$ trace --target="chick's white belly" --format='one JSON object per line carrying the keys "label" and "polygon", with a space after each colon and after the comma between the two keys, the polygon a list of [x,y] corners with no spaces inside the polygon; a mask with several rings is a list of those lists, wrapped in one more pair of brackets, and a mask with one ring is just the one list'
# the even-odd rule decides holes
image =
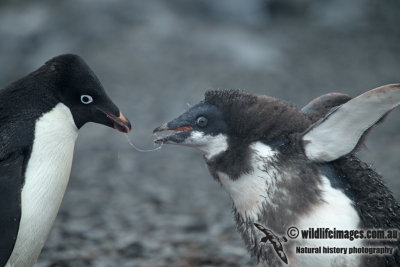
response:
{"label": "chick's white belly", "polygon": [[[322,175],[322,186],[321,184],[323,202],[313,208],[310,212],[300,219],[296,226],[300,230],[307,230],[310,228],[329,228],[329,230],[358,230],[360,225],[360,218],[350,199],[341,191],[332,187],[328,179]],[[323,239],[301,239],[301,232],[296,240],[291,252],[289,253],[293,255],[292,262],[293,266],[345,266],[352,267],[361,266],[361,259],[360,254],[349,254],[349,248],[357,247],[358,248],[363,246],[362,239],[355,239],[352,241],[348,239],[331,239],[327,238]],[[318,248],[321,247],[321,253],[312,253],[306,254],[296,253],[296,247]],[[323,251],[324,246],[326,248],[335,248],[346,249],[346,255],[343,249],[341,253],[327,253]]]}

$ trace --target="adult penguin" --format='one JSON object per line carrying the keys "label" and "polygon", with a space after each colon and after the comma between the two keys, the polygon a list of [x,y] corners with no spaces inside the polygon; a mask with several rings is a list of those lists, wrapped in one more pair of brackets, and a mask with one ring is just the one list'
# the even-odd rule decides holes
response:
{"label": "adult penguin", "polygon": [[112,127],[127,134],[131,129],[131,125],[107,95],[97,77],[81,57],[67,53],[50,60],[37,70],[18,80],[0,91],[0,266],[32,266],[36,261],[48,235],[58,211],[69,179],[75,142],[80,128],[87,122],[93,122]]}

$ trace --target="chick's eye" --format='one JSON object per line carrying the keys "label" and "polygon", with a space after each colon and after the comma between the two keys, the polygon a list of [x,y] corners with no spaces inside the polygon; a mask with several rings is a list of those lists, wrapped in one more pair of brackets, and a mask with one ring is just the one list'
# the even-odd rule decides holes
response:
{"label": "chick's eye", "polygon": [[80,97],[82,103],[85,104],[89,104],[93,102],[93,97],[89,95],[81,95],[81,99]]}
{"label": "chick's eye", "polygon": [[208,120],[208,119],[202,116],[201,116],[196,119],[196,123],[199,127],[203,127],[207,126]]}

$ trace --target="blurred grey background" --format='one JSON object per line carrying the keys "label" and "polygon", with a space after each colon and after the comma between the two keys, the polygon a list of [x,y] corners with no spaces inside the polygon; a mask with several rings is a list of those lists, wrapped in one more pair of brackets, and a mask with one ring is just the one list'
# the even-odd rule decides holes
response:
{"label": "blurred grey background", "polygon": [[[37,68],[50,58],[59,54],[70,52],[82,55],[97,74],[111,97],[133,124],[132,140],[141,148],[153,148],[151,130],[184,111],[189,103],[198,103],[207,89],[238,88],[283,99],[301,107],[317,96],[332,91],[344,92],[354,96],[383,84],[400,82],[400,5],[398,1],[348,0],[233,0],[109,1],[103,0],[23,1],[1,0],[0,5],[0,88]],[[96,125],[87,125],[81,131],[78,139],[70,183],[54,227],[36,266],[251,266],[255,263],[248,255],[235,228],[229,197],[209,175],[199,152],[189,149],[165,146],[161,150],[150,153],[140,153],[132,149],[123,135],[109,128]],[[393,112],[382,125],[373,130],[360,157],[369,162],[381,173],[396,197],[400,200],[400,115],[399,109]]]}

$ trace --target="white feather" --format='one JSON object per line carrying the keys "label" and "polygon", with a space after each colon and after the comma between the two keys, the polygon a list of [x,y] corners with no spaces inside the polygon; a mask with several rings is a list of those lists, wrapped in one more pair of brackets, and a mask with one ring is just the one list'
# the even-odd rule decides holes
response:
{"label": "white feather", "polygon": [[[284,179],[288,182],[292,179],[297,179],[283,170],[279,171],[267,163],[274,161],[277,153],[268,146],[258,142],[251,144],[252,153],[251,160],[253,167],[253,172],[245,174],[234,180],[224,173],[219,172],[218,176],[223,186],[230,196],[237,210],[242,217],[257,222],[259,218],[259,214],[264,204],[269,205],[276,208],[277,213],[280,209],[272,198],[275,192],[283,189],[277,187],[276,184]],[[298,222],[293,225],[300,229],[306,230],[310,228],[327,227],[348,230],[358,229],[360,219],[357,212],[353,206],[351,200],[341,191],[332,187],[328,179],[324,176],[321,176],[322,182],[320,186],[322,193],[322,202],[314,206],[309,212],[298,219]],[[291,266],[358,266],[360,262],[359,255],[322,254],[318,255],[314,254],[296,254],[294,250],[286,253],[292,255],[289,259]],[[329,240],[323,239],[310,239],[306,240],[296,239],[288,242],[296,242],[295,246],[310,247],[328,246],[343,247],[361,247],[361,241],[357,240],[351,241],[347,240],[333,239]],[[289,196],[289,192],[285,192],[285,195]],[[276,216],[274,213],[269,216]]]}
{"label": "white feather", "polygon": [[45,242],[58,211],[69,179],[72,162],[75,141],[77,137],[78,131],[69,108],[60,103],[36,121],[34,140],[31,156],[29,160],[25,174],[25,182],[21,194],[21,220],[16,242],[14,249],[6,266],[9,267],[17,267],[32,266],[36,261]]}
{"label": "white feather", "polygon": [[209,160],[227,150],[228,146],[227,140],[227,136],[223,134],[219,134],[215,136],[209,135],[204,135],[204,133],[197,131],[193,131],[189,137],[185,141],[184,145],[192,146],[198,149],[204,153],[205,157]]}
{"label": "white feather", "polygon": [[[341,230],[355,230],[359,229],[360,219],[358,214],[353,205],[351,200],[341,191],[332,187],[328,179],[322,175],[322,182],[321,186],[323,202],[317,205],[303,217],[299,219],[295,226],[299,229],[306,230],[310,228],[327,228]],[[341,254],[295,254],[295,246],[308,247],[336,247],[345,248],[362,247],[362,239],[355,239],[352,241],[345,239],[303,239],[298,238],[292,252],[296,256],[292,260],[296,266],[345,266],[354,267],[360,265],[360,254],[345,255]]]}
{"label": "white feather", "polygon": [[323,162],[327,162],[332,161],[351,152],[356,146],[364,132],[372,126],[383,116],[388,112],[400,104],[400,84],[394,84],[392,85],[386,85],[369,91],[353,99],[342,105],[332,113],[328,115],[322,120],[318,122],[304,135],[303,139],[305,142],[305,152],[308,158],[314,161]]}
{"label": "white feather", "polygon": [[275,185],[280,178],[276,169],[265,166],[266,163],[273,160],[276,154],[270,147],[259,142],[251,144],[250,148],[254,151],[250,160],[253,164],[253,172],[240,176],[237,180],[233,180],[226,174],[218,171],[218,176],[223,186],[230,196],[238,212],[245,218],[249,218],[256,221],[262,203],[267,202],[271,205],[275,205],[270,198],[271,195],[266,192],[273,192],[277,189]]}

